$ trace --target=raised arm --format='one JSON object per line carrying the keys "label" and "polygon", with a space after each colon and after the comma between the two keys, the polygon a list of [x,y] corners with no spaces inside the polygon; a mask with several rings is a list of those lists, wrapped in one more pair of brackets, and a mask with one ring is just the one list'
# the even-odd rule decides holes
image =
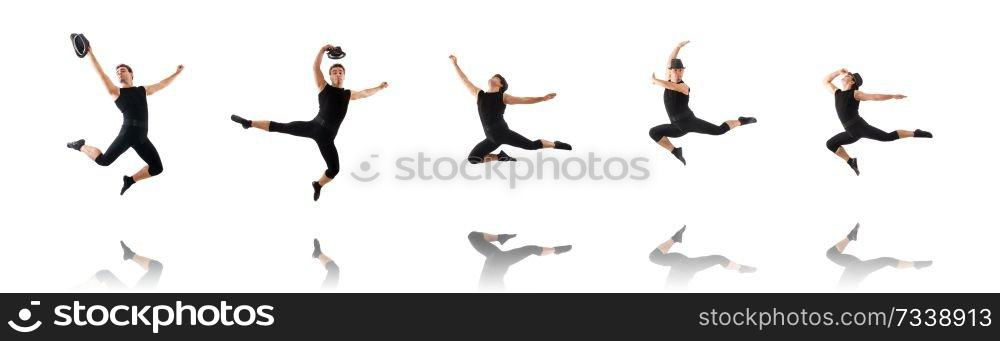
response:
{"label": "raised arm", "polygon": [[477,96],[481,89],[477,87],[470,81],[466,75],[459,66],[457,61],[457,57],[451,55],[449,57],[459,77],[463,84],[467,89],[473,96]]}
{"label": "raised arm", "polygon": [[894,99],[903,99],[907,97],[905,95],[897,94],[870,94],[859,91],[855,91],[854,96],[857,100],[862,101],[882,101]]}
{"label": "raised arm", "polygon": [[673,59],[677,59],[679,53],[681,49],[682,48],[690,42],[689,40],[686,40],[681,42],[674,48],[667,62],[669,66],[669,64]]}
{"label": "raised arm", "polygon": [[322,47],[315,58],[313,66],[313,70],[315,83],[319,91],[322,91],[328,83],[327,83],[323,72],[321,69],[322,60],[324,55],[328,50],[333,48],[333,45],[327,44]]}
{"label": "raised arm", "polygon": [[381,84],[375,87],[359,91],[352,91],[350,99],[355,100],[366,98],[388,87],[388,82],[382,82]]}
{"label": "raised arm", "polygon": [[519,97],[506,94],[503,95],[503,100],[505,104],[533,104],[542,102],[550,100],[556,97],[556,93],[550,93],[546,95],[541,97]]}
{"label": "raised arm", "polygon": [[145,86],[145,92],[147,96],[152,95],[157,92],[163,89],[172,83],[175,78],[183,71],[184,67],[183,65],[178,65],[176,71],[172,74],[166,78],[157,83],[151,85]]}
{"label": "raised arm", "polygon": [[662,87],[685,94],[689,94],[689,87],[684,83],[674,83],[666,80],[662,80],[655,77],[655,71],[652,75],[652,84]]}
{"label": "raised arm", "polygon": [[835,92],[839,89],[833,84],[833,80],[842,75],[849,73],[849,71],[845,68],[841,68],[829,74],[825,77],[823,82],[824,86],[832,93],[837,93]]}
{"label": "raised arm", "polygon": [[120,93],[120,88],[114,85],[114,84],[101,67],[93,51],[91,46],[88,50],[88,54],[90,58],[92,65],[99,75],[103,84],[108,92],[112,97],[118,97]]}

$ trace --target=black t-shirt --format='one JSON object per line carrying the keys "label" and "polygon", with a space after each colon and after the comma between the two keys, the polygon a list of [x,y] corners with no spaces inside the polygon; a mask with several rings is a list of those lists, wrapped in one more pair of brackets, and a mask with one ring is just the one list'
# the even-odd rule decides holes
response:
{"label": "black t-shirt", "polygon": [[506,123],[503,117],[505,111],[506,105],[503,101],[503,93],[499,92],[487,92],[480,90],[477,96],[477,105],[479,114],[484,130],[490,130],[490,128],[499,127],[506,127]]}
{"label": "black t-shirt", "polygon": [[146,98],[145,89],[142,85],[138,87],[133,87],[121,88],[119,96],[115,101],[116,106],[119,108],[123,115],[123,120],[133,120],[141,122],[146,122],[148,119],[148,110]]}
{"label": "black t-shirt", "polygon": [[[666,110],[671,121],[678,121],[695,115],[689,107],[689,94],[686,94],[676,91],[666,88],[668,89],[664,89],[663,99]],[[681,81],[676,84],[682,84],[685,82]]]}
{"label": "black t-shirt", "polygon": [[350,102],[351,91],[343,88],[337,88],[328,84],[318,93],[319,111],[317,117],[323,120],[323,125],[335,135],[344,119]]}
{"label": "black t-shirt", "polygon": [[838,89],[835,93],[835,106],[839,119],[845,128],[850,126],[860,121],[859,108],[860,102],[854,96],[855,90],[842,91]]}

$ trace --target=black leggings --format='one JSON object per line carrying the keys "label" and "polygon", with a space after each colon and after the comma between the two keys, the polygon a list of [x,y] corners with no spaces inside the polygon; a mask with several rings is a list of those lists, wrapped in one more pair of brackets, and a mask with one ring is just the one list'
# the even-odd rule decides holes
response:
{"label": "black leggings", "polygon": [[692,116],[691,117],[667,124],[659,125],[654,127],[649,130],[649,135],[653,140],[658,142],[661,138],[666,137],[675,138],[683,136],[691,132],[712,135],[720,135],[724,134],[730,130],[729,124],[724,122],[718,126],[696,117]]}
{"label": "black leggings", "polygon": [[109,166],[126,151],[131,147],[138,155],[149,167],[149,172],[151,176],[155,176],[163,172],[163,166],[159,154],[147,136],[147,128],[128,125],[123,125],[117,136],[106,150],[94,160],[99,166]]}
{"label": "black leggings", "polygon": [[674,271],[679,270],[684,271],[697,272],[702,271],[717,265],[725,267],[730,263],[729,259],[720,255],[714,255],[690,258],[680,253],[673,252],[663,253],[657,248],[652,251],[649,256],[650,261],[658,265],[671,267]]}
{"label": "black leggings", "polygon": [[885,267],[892,266],[896,266],[901,260],[890,257],[881,257],[864,261],[853,255],[844,254],[833,246],[826,253],[827,258],[836,264],[845,268],[845,275],[849,272],[855,275],[860,275],[863,277]]}
{"label": "black leggings", "polygon": [[881,257],[863,261],[852,255],[844,254],[833,246],[826,253],[828,259],[838,265],[845,267],[839,282],[839,286],[844,287],[855,287],[869,275],[877,271],[886,267],[896,267],[901,260],[889,257]]}
{"label": "black leggings", "polygon": [[[162,264],[158,261],[154,260],[150,260],[148,269],[144,275],[139,280],[135,286],[138,289],[152,289],[158,284],[163,268]],[[120,279],[108,270],[100,270],[94,276],[102,283],[111,288],[118,289],[124,289],[126,286]]]}
{"label": "black leggings", "polygon": [[325,267],[327,271],[327,275],[322,284],[322,288],[332,288],[337,286],[339,282],[340,272],[339,266],[332,260],[326,264]]}
{"label": "black leggings", "polygon": [[502,250],[491,242],[485,240],[483,232],[471,232],[468,236],[470,243],[479,253],[488,258],[499,259],[503,261],[499,263],[506,263],[511,265],[520,261],[532,255],[541,255],[542,251],[542,247],[531,245],[517,248],[506,251]]}
{"label": "black leggings", "polygon": [[498,148],[503,144],[509,145],[526,150],[537,150],[543,148],[541,140],[530,140],[508,128],[496,128],[488,130],[487,138],[480,142],[473,148],[468,157],[468,161],[473,164],[481,163],[485,157]]}
{"label": "black leggings", "polygon": [[484,234],[480,232],[472,232],[467,236],[471,244],[480,254],[486,257],[480,277],[480,286],[482,289],[495,290],[505,288],[504,277],[509,268],[513,265],[533,255],[542,255],[543,247],[533,245],[525,246],[505,251],[501,250],[494,244],[484,239]]}
{"label": "black leggings", "polygon": [[703,271],[715,266],[727,266],[730,262],[729,258],[719,255],[714,255],[690,258],[680,253],[673,252],[663,253],[658,248],[651,251],[649,257],[650,261],[658,265],[670,267],[670,272],[667,279],[667,284],[672,285],[683,286],[688,284],[693,278],[696,273]]}
{"label": "black leggings", "polygon": [[309,138],[315,141],[327,166],[325,173],[326,177],[332,179],[340,172],[339,156],[334,141],[335,136],[319,123],[315,121],[296,121],[287,123],[271,122],[268,130],[274,132]]}
{"label": "black leggings", "polygon": [[836,152],[841,146],[851,144],[858,141],[862,138],[866,138],[884,142],[893,141],[901,138],[896,131],[889,133],[870,125],[863,120],[847,128],[846,131],[835,135],[826,142],[827,148],[832,152]]}

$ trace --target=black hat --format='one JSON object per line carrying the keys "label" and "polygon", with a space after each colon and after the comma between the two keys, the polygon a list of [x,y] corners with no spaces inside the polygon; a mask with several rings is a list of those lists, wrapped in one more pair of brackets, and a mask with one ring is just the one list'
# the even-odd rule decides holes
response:
{"label": "black hat", "polygon": [[676,59],[676,58],[671,60],[669,69],[685,69],[685,68],[681,60],[682,59]]}
{"label": "black hat", "polygon": [[327,54],[330,59],[341,59],[345,57],[346,53],[344,52],[340,46],[337,46],[327,50]]}
{"label": "black hat", "polygon": [[71,36],[71,41],[73,45],[76,54],[79,58],[83,58],[88,54],[89,50],[89,40],[82,34],[73,33]]}
{"label": "black hat", "polygon": [[852,73],[852,78],[854,79],[854,83],[853,87],[855,90],[859,88],[860,88],[863,83],[863,79],[859,73]]}

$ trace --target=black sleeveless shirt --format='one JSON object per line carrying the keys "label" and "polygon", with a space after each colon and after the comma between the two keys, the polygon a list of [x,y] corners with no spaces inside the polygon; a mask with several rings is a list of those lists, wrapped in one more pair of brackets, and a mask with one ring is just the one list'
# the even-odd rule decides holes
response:
{"label": "black sleeveless shirt", "polygon": [[337,88],[328,84],[318,93],[319,110],[317,118],[324,127],[334,135],[336,135],[346,115],[350,101],[351,91],[343,88]]}
{"label": "black sleeveless shirt", "polygon": [[115,101],[116,106],[119,108],[123,115],[123,120],[131,120],[137,123],[143,123],[148,121],[148,110],[145,89],[142,85],[138,87],[133,87],[121,88],[119,96]]}
{"label": "black sleeveless shirt", "polygon": [[[664,105],[671,121],[679,121],[694,116],[693,112],[689,107],[689,94],[686,94],[666,88],[665,87],[663,97]],[[676,84],[682,84],[685,82],[681,81]]]}
{"label": "black sleeveless shirt", "polygon": [[860,102],[854,96],[855,90],[842,91],[838,89],[835,93],[835,106],[839,119],[845,128],[853,125],[861,121],[861,118],[859,114],[859,108]]}
{"label": "black sleeveless shirt", "polygon": [[477,105],[479,114],[484,130],[488,131],[494,128],[506,128],[507,125],[503,117],[505,111],[506,105],[503,101],[503,93],[499,92],[487,92],[480,90],[477,96]]}

